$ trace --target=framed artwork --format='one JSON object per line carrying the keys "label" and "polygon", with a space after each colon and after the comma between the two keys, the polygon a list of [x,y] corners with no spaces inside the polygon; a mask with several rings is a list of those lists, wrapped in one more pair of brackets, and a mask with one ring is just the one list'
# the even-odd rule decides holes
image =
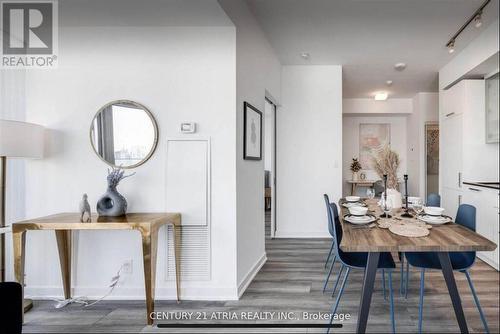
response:
{"label": "framed artwork", "polygon": [[244,160],[262,160],[262,113],[256,108],[250,104],[244,101],[244,138],[243,142],[244,148]]}
{"label": "framed artwork", "polygon": [[439,175],[439,128],[438,124],[426,124],[425,127],[426,147],[427,167],[427,174],[432,175]]}
{"label": "framed artwork", "polygon": [[365,124],[361,123],[359,131],[359,160],[363,169],[372,169],[371,162],[371,158],[373,154],[383,149],[384,147],[389,146],[390,148],[390,124],[385,123],[375,124]]}

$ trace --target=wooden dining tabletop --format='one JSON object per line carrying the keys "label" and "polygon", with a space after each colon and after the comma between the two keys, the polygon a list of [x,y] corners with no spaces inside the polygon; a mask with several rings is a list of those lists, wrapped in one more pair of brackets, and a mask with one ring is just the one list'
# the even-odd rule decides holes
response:
{"label": "wooden dining tabletop", "polygon": [[[374,227],[362,227],[347,222],[342,218],[348,213],[348,209],[343,206],[346,200],[342,199],[338,203],[341,209],[342,239],[339,247],[346,252],[368,252],[359,308],[356,333],[365,333],[367,324],[371,301],[380,255],[383,252],[436,252],[452,303],[461,333],[468,333],[468,328],[456,282],[454,278],[452,265],[449,253],[459,251],[492,251],[496,249],[497,245],[479,234],[453,222],[438,226],[434,225],[429,230],[429,234],[422,237],[408,237],[397,235],[382,226],[396,224],[423,224],[414,218],[401,218],[402,210],[397,211],[392,213],[392,218],[382,218],[385,224],[379,224],[380,220],[370,225]],[[377,199],[364,200],[368,207],[369,213],[378,217],[383,213],[377,205]]]}
{"label": "wooden dining tabletop", "polygon": [[[453,223],[432,226],[429,235],[424,237],[407,237],[397,235],[391,232],[386,228],[380,228],[377,223],[376,226],[371,228],[360,228],[341,219],[343,235],[340,247],[343,251],[350,252],[397,252],[426,251],[492,251],[496,249],[497,245],[483,236],[460,225]],[[378,199],[368,199],[364,201],[367,205],[370,213],[378,217],[383,213],[377,204]],[[417,221],[416,218],[401,218],[403,211],[399,209],[399,212],[393,212],[393,218],[388,221],[399,222],[403,221],[410,224]],[[339,204],[343,218],[348,213],[348,209],[343,206],[344,200],[340,200]],[[385,220],[387,218],[379,218]]]}

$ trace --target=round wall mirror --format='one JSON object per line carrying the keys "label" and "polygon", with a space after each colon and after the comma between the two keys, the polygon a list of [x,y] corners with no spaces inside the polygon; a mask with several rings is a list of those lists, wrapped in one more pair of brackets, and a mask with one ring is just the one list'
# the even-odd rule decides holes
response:
{"label": "round wall mirror", "polygon": [[91,143],[94,150],[99,157],[108,164],[114,167],[129,168],[134,168],[146,162],[153,153],[156,147],[158,139],[158,130],[156,121],[149,110],[145,107],[137,102],[125,100],[119,100],[108,103],[99,110],[92,121],[90,132]]}

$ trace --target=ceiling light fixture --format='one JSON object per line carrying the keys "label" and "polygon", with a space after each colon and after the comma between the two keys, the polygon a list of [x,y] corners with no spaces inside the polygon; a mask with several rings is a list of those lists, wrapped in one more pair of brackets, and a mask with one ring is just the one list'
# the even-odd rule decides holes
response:
{"label": "ceiling light fixture", "polygon": [[300,56],[305,60],[309,60],[310,58],[310,54],[306,52],[302,52]]}
{"label": "ceiling light fixture", "polygon": [[482,11],[476,15],[474,19],[474,25],[476,28],[480,28],[482,25]]}
{"label": "ceiling light fixture", "polygon": [[405,64],[407,63],[401,62],[394,64],[394,69],[398,71],[402,71],[406,69],[407,65]]}
{"label": "ceiling light fixture", "polygon": [[455,42],[454,40],[452,41],[447,45],[448,51],[450,54],[454,52],[455,50]]}
{"label": "ceiling light fixture", "polygon": [[383,101],[387,100],[388,96],[388,93],[386,92],[379,92],[375,94],[374,99],[377,101]]}
{"label": "ceiling light fixture", "polygon": [[386,83],[387,86],[392,86],[393,82],[392,80],[387,80]]}
{"label": "ceiling light fixture", "polygon": [[482,17],[483,9],[492,1],[490,0],[486,0],[473,14],[459,29],[450,39],[445,45],[448,49],[448,51],[451,55],[455,50],[455,42],[457,38],[467,27],[470,23],[474,21],[474,25],[477,29],[478,28],[482,26]]}

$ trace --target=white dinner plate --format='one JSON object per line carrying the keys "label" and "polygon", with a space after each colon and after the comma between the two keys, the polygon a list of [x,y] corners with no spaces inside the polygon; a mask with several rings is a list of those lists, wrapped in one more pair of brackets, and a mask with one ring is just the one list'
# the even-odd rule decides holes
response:
{"label": "white dinner plate", "polygon": [[347,214],[349,215],[344,216],[344,220],[352,224],[359,225],[361,225],[371,223],[377,220],[377,218],[376,217],[372,215],[356,216],[351,215]]}
{"label": "white dinner plate", "polygon": [[445,216],[435,216],[427,215],[423,214],[425,215],[420,215],[419,214],[418,219],[426,223],[433,225],[440,225],[448,223],[453,221],[452,220],[451,217]]}
{"label": "white dinner plate", "polygon": [[347,208],[349,208],[355,206],[361,206],[366,207],[366,204],[365,204],[361,202],[346,202],[341,205]]}

